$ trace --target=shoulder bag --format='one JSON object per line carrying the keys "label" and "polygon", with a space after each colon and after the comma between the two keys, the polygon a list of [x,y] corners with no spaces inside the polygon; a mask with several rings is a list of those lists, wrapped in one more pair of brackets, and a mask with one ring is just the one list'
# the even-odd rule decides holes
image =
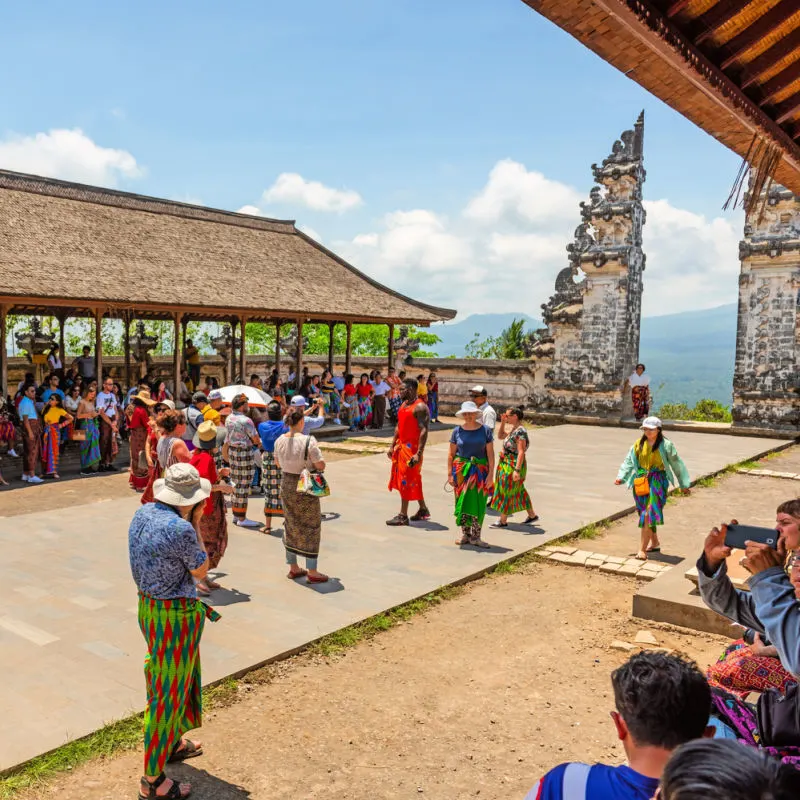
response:
{"label": "shoulder bag", "polygon": [[[297,486],[298,493],[305,494],[320,498],[330,496],[330,488],[323,474],[320,472],[312,470],[305,466],[300,475]],[[304,454],[304,464],[308,463],[309,450],[311,437],[309,435],[306,442]]]}

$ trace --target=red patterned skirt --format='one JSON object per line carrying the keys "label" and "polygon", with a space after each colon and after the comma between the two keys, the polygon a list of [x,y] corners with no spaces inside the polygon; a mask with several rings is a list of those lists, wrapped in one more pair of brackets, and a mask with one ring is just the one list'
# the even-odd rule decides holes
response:
{"label": "red patterned skirt", "polygon": [[750,646],[741,639],[728,646],[717,662],[708,668],[707,677],[710,684],[718,686],[742,697],[746,696],[751,692],[762,692],[774,687],[785,693],[786,686],[796,680],[783,668],[779,659],[775,657],[754,655]]}

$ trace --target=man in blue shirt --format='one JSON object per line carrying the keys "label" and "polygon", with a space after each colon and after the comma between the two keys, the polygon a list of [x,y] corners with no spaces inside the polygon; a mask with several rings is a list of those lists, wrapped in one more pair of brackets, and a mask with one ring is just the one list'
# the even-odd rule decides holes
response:
{"label": "man in blue shirt", "polygon": [[618,737],[625,749],[628,764],[616,767],[600,764],[569,763],[560,765],[545,775],[527,795],[526,800],[651,800],[657,790],[662,772],[674,749],[691,740],[713,735],[713,728],[708,726],[711,703],[711,692],[706,680],[695,664],[677,656],[651,651],[645,651],[634,655],[611,675],[617,709],[611,714]]}
{"label": "man in blue shirt", "polygon": [[[304,422],[303,432],[306,436],[312,431],[322,427],[325,422],[324,399],[320,398],[315,399],[313,404],[309,404],[305,397],[301,395],[295,395],[292,399],[290,405],[293,407],[298,407],[306,409],[305,413],[306,415]],[[311,415],[316,409],[316,416]]]}
{"label": "man in blue shirt", "polygon": [[59,388],[60,380],[58,376],[54,372],[49,379],[48,387],[42,394],[42,402],[46,405],[53,394],[59,395],[63,404],[65,396],[63,391]]}

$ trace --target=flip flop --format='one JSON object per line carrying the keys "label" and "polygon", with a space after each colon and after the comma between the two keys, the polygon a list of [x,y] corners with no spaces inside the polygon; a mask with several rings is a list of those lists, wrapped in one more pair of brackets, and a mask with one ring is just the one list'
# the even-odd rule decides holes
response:
{"label": "flip flop", "polygon": [[329,576],[322,574],[318,576],[314,576],[308,575],[307,578],[307,582],[310,584],[319,584],[324,583],[329,581]]}
{"label": "flip flop", "polygon": [[306,570],[301,570],[297,572],[289,572],[286,577],[291,580],[295,580],[304,577],[308,574]]}
{"label": "flip flop", "polygon": [[656,546],[658,547],[654,547],[648,548],[646,552],[651,553],[660,553],[661,551],[661,546]]}
{"label": "flip flop", "polygon": [[498,522],[493,523],[489,526],[492,528],[506,528],[508,527],[508,523],[502,523],[498,521]]}
{"label": "flip flop", "polygon": [[199,756],[203,754],[202,746],[198,747],[191,741],[187,739],[179,741],[169,758],[167,762],[174,763],[179,762]]}

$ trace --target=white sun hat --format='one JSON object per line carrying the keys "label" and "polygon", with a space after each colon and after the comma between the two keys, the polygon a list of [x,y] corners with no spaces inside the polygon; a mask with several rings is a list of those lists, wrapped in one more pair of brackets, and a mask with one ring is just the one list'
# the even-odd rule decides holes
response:
{"label": "white sun hat", "polygon": [[462,403],[460,410],[456,412],[456,417],[462,417],[466,413],[474,413],[478,414],[481,413],[479,408],[477,406],[473,401],[466,401]]}
{"label": "white sun hat", "polygon": [[167,468],[164,478],[156,480],[153,487],[154,499],[168,505],[178,507],[195,505],[209,497],[211,493],[211,483],[207,479],[201,478],[196,468],[186,463],[177,463]]}

